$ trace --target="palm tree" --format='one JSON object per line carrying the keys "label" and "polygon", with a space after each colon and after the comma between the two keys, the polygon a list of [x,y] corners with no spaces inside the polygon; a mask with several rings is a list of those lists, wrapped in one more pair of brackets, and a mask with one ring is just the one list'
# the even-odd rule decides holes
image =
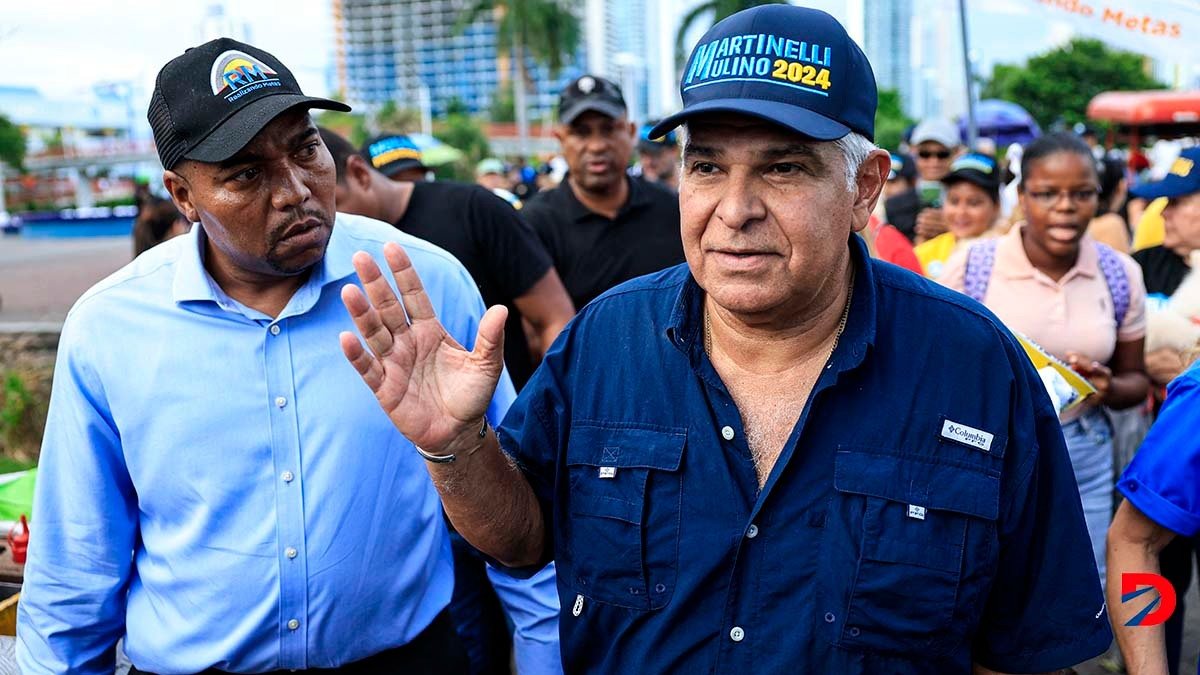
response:
{"label": "palm tree", "polygon": [[469,24],[489,13],[495,18],[497,33],[497,53],[502,58],[511,56],[516,65],[517,75],[513,80],[515,109],[519,139],[519,150],[522,155],[526,154],[529,124],[526,95],[531,84],[525,57],[531,57],[537,62],[546,66],[552,75],[557,75],[567,58],[576,53],[581,41],[580,19],[573,13],[571,0],[477,0],[459,19],[456,32],[460,33]]}
{"label": "palm tree", "polygon": [[703,16],[712,15],[710,26],[735,13],[758,6],[770,4],[788,4],[786,0],[706,0],[689,11],[682,19],[676,37],[676,65],[681,68],[686,55],[684,48],[686,35],[697,21]]}

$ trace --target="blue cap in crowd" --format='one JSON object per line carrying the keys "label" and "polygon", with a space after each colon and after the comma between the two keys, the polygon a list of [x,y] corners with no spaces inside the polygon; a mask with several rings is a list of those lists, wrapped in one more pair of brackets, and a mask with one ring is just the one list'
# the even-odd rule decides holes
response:
{"label": "blue cap in crowd", "polygon": [[678,146],[677,134],[672,130],[663,135],[655,136],[650,134],[658,123],[657,121],[651,121],[641,126],[639,130],[638,143],[638,149],[647,152],[655,152]]}
{"label": "blue cap in crowd", "polygon": [[1174,198],[1185,196],[1193,193],[1200,192],[1200,147],[1194,147],[1183,150],[1174,162],[1167,174],[1162,180],[1137,186],[1129,192],[1134,197],[1151,200],[1161,197]]}
{"label": "blue cap in crowd", "polygon": [[660,136],[702,112],[734,112],[767,120],[818,140],[836,140],[853,131],[873,140],[877,93],[876,81],[865,54],[831,15],[815,9],[773,4],[760,6],[734,14],[714,26],[701,39],[687,62],[680,85],[684,109],[662,120],[650,133]]}

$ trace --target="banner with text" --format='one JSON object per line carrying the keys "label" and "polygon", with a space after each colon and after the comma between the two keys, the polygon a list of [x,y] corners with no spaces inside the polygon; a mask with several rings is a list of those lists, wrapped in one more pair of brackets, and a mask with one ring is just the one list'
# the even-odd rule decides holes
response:
{"label": "banner with text", "polygon": [[1080,34],[1100,39],[1115,47],[1142,54],[1168,62],[1191,66],[1200,56],[1200,3],[1193,0],[1028,0],[1045,12],[1046,19],[1066,21]]}

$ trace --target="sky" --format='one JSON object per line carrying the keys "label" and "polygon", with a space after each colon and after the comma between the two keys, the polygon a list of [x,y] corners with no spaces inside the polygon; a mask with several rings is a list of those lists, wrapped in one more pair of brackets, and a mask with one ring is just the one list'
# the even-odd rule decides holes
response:
{"label": "sky", "polygon": [[[11,64],[0,72],[0,85],[32,85],[52,96],[68,96],[87,92],[95,82],[130,81],[140,90],[136,104],[140,109],[148,99],[158,68],[185,48],[202,41],[209,1],[122,0],[118,3],[100,3],[93,0],[7,0],[0,30],[0,62]],[[314,95],[330,94],[327,80],[334,35],[330,0],[258,0],[254,2],[226,2],[228,17],[248,27],[248,40],[274,54],[293,71],[305,92]],[[1069,38],[1070,26],[1034,15],[1033,0],[968,0],[972,48],[987,73],[994,63],[1018,63]],[[957,16],[946,12],[957,0],[913,0],[914,11],[929,21],[946,19],[945,30],[958,31]],[[799,3],[824,9],[839,17],[845,17],[845,0],[813,0]],[[868,13],[873,0],[864,0]]]}

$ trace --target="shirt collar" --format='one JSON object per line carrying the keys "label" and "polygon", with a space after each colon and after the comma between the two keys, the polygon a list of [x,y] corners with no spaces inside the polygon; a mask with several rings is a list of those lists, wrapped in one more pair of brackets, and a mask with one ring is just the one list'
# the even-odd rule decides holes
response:
{"label": "shirt collar", "polygon": [[[847,323],[830,362],[842,370],[854,368],[864,360],[867,350],[875,343],[877,327],[877,285],[872,262],[865,243],[860,237],[852,235],[849,242],[852,263],[855,267],[854,289]],[[704,291],[689,272],[677,296],[667,326],[666,337],[675,347],[689,356],[694,364],[703,351],[702,336]]]}
{"label": "shirt collar", "polygon": [[[183,236],[189,238],[176,262],[173,284],[173,298],[176,303],[192,301],[209,301],[222,305],[228,302],[228,296],[220,289],[204,267],[204,258],[207,238],[201,225],[195,224],[189,233]],[[305,286],[319,289],[329,284],[340,281],[355,273],[352,263],[352,257],[359,248],[348,234],[347,228],[338,224],[340,213],[335,222],[325,254]]]}
{"label": "shirt collar", "polygon": [[[1022,241],[1022,230],[1029,225],[1022,222],[1013,226],[1009,232],[1003,236],[997,245],[995,271],[1008,279],[1025,279],[1044,275],[1033,266],[1028,257]],[[1098,255],[1090,237],[1085,234],[1080,241],[1079,253],[1076,263],[1058,283],[1063,284],[1076,276],[1094,278],[1100,273]]]}
{"label": "shirt collar", "polygon": [[[627,175],[623,176],[628,186],[629,191],[625,202],[619,209],[615,220],[619,220],[627,213],[653,203],[652,198],[638,180]],[[561,182],[559,188],[563,190],[567,205],[567,212],[571,219],[576,222],[594,217],[604,217],[592,211],[578,199],[568,179],[569,173]]]}

